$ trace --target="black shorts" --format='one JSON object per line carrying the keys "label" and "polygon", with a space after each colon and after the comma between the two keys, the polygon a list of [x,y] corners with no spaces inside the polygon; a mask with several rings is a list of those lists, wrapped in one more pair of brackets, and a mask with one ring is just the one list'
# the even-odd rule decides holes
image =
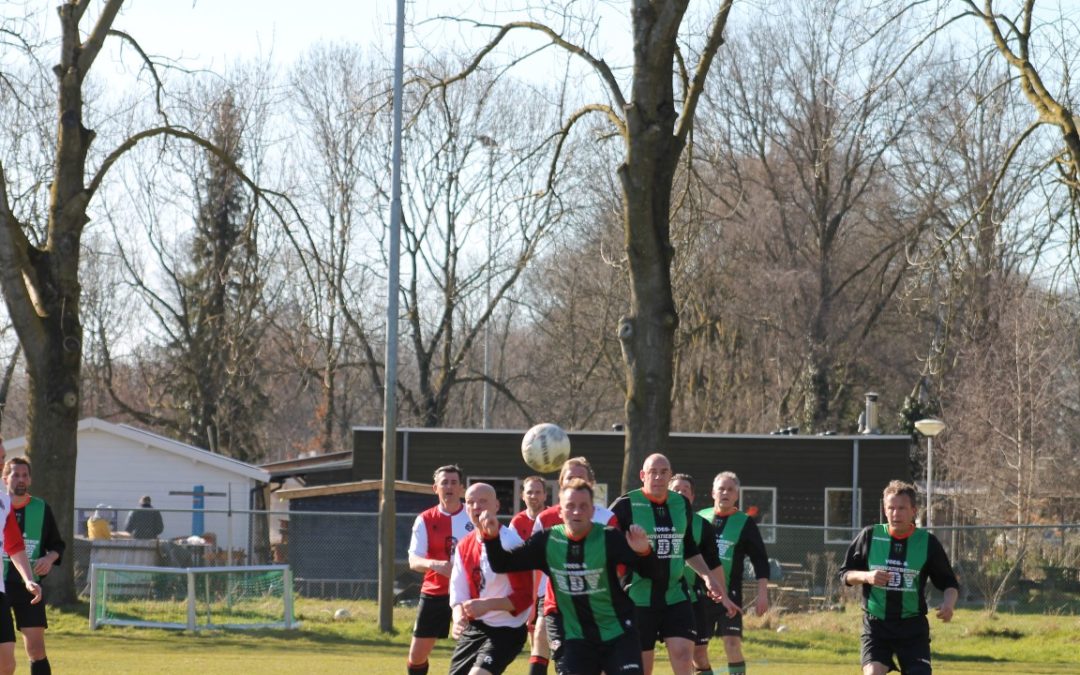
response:
{"label": "black shorts", "polygon": [[24,584],[20,577],[17,582],[5,581],[5,597],[14,614],[15,625],[18,630],[37,627],[44,628],[48,627],[44,600],[36,604],[31,604],[33,597],[25,588]]}
{"label": "black shorts", "polygon": [[[882,620],[871,617],[864,613],[863,628],[861,639],[861,662],[863,666],[871,662],[877,662],[885,665],[891,670],[899,670],[906,675],[928,675],[932,672],[930,646],[929,624],[925,616],[896,620]],[[894,654],[899,662],[899,669],[893,659]]]}
{"label": "black shorts", "polygon": [[0,595],[0,643],[15,643],[15,630],[10,609],[10,605],[5,592]]}
{"label": "black shorts", "polygon": [[551,648],[551,659],[557,673],[561,675],[597,675],[604,673],[633,675],[643,673],[640,647],[636,632],[631,629],[615,639],[599,643],[582,639],[564,640],[562,627],[561,614],[552,614],[545,617],[545,621]]}
{"label": "black shorts", "polygon": [[704,595],[699,595],[698,599],[693,603],[694,619],[694,624],[697,635],[695,641],[695,645],[708,645],[711,635],[709,620],[710,605],[714,604],[712,600]]}
{"label": "black shorts", "polygon": [[[734,617],[727,617],[727,610],[723,604],[714,602],[706,597],[706,612],[707,616],[706,625],[707,634],[711,637],[735,637],[742,638],[743,630],[743,621],[741,613],[736,613]],[[733,603],[741,606],[741,600],[732,594],[731,599]]]}
{"label": "black shorts", "polygon": [[697,643],[694,610],[689,600],[657,608],[651,607],[636,607],[635,620],[637,624],[641,651],[654,651],[657,640],[663,641],[669,638],[684,638]]}
{"label": "black shorts", "polygon": [[421,594],[418,606],[417,616],[413,629],[412,636],[418,638],[448,638],[452,619],[452,613],[449,602],[449,596],[434,596]]}
{"label": "black shorts", "polygon": [[495,675],[499,675],[511,664],[521,651],[525,643],[527,630],[524,625],[513,627],[497,627],[489,626],[481,621],[472,621],[458,639],[450,663],[449,675],[467,675],[474,668],[480,668]]}
{"label": "black shorts", "polygon": [[537,621],[542,619],[543,615],[544,597],[542,595],[537,597],[528,622],[527,625],[529,633],[531,634],[535,627]]}

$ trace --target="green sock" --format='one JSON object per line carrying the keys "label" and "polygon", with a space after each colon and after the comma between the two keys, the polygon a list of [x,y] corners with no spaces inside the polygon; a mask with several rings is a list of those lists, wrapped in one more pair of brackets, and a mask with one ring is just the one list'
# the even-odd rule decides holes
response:
{"label": "green sock", "polygon": [[741,661],[736,663],[728,663],[728,671],[729,675],[745,675],[746,671],[746,665],[745,661]]}

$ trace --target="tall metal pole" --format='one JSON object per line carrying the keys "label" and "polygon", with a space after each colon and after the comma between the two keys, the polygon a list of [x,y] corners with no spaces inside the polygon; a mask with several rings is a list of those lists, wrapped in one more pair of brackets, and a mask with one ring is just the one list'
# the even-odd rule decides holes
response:
{"label": "tall metal pole", "polygon": [[932,527],[933,501],[933,438],[944,430],[946,425],[940,420],[932,418],[919,419],[914,424],[916,430],[926,436],[928,441],[927,450],[926,485],[927,502],[926,507],[926,528]]}
{"label": "tall metal pole", "polygon": [[[495,154],[498,143],[491,136],[483,135],[477,138],[488,151],[488,198],[486,298],[487,307],[490,307],[492,298],[491,292],[492,270],[493,204],[494,200],[493,189],[493,169]],[[490,315],[484,326],[483,365],[482,423],[483,429],[490,429],[490,385],[489,381],[490,361],[491,319]]]}
{"label": "tall metal pole", "polygon": [[927,495],[927,504],[926,509],[927,519],[926,528],[932,528],[933,504],[933,436],[928,436],[927,461],[926,489]]}
{"label": "tall metal pole", "polygon": [[399,261],[400,254],[402,130],[403,78],[403,60],[405,0],[397,0],[397,9],[393,98],[393,126],[390,249],[388,255],[387,311],[386,320],[382,485],[379,510],[379,578],[378,582],[379,626],[381,632],[388,633],[393,631],[393,588],[395,565],[395,529],[396,513],[395,494],[396,458],[396,384],[398,329]]}

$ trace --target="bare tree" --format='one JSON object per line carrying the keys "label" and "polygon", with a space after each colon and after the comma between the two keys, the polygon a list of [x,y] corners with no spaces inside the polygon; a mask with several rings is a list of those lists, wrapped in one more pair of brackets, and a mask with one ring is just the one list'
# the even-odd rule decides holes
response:
{"label": "bare tree", "polygon": [[[732,44],[732,56],[716,74],[698,150],[700,181],[712,195],[708,222],[697,227],[718,229],[718,234],[701,234],[702,259],[718,261],[725,274],[718,286],[689,282],[707,273],[702,262],[687,265],[687,289],[696,308],[711,305],[713,312],[694,311],[702,317],[687,327],[688,335],[710,335],[718,350],[714,373],[743,345],[758,340],[777,345],[759,371],[781,386],[771,387],[773,425],[797,420],[804,431],[836,430],[854,421],[861,397],[862,351],[908,272],[905,249],[929,223],[931,209],[905,197],[895,179],[906,159],[897,149],[910,140],[917,112],[925,106],[931,82],[924,74],[925,55],[917,60],[894,47],[905,28],[894,21],[888,40],[871,34],[887,17],[844,2],[794,3],[786,13],[762,13]],[[706,367],[699,365],[695,391],[712,392],[726,400],[754,394],[761,388],[755,377],[713,381]]]}
{"label": "bare tree", "polygon": [[297,337],[317,342],[311,349],[299,343],[289,350],[303,371],[316,384],[319,393],[314,415],[318,428],[310,446],[324,452],[349,445],[352,419],[347,403],[351,398],[375,398],[381,379],[377,337],[372,327],[382,324],[377,315],[382,303],[372,301],[371,257],[363,254],[364,245],[379,240],[369,232],[369,224],[377,219],[376,200],[369,199],[374,175],[384,169],[385,152],[379,145],[383,135],[371,127],[381,122],[377,107],[383,102],[383,78],[356,48],[332,45],[317,45],[301,58],[290,75],[290,89],[300,126],[293,146],[302,171],[298,178],[298,203],[308,205],[306,222],[298,223],[288,231],[295,250],[297,273],[291,286],[302,317],[288,316],[295,324],[277,334],[283,338]]}
{"label": "bare tree", "polygon": [[[484,332],[562,216],[562,203],[552,189],[557,184],[558,172],[548,172],[553,150],[542,143],[551,125],[550,113],[524,85],[478,77],[438,89],[434,96],[427,96],[425,89],[414,87],[403,175],[404,204],[402,305],[407,327],[408,354],[402,357],[401,412],[426,426],[439,426],[445,419],[454,395],[464,385],[488,383],[513,403],[513,393],[476,363]],[[425,68],[445,72],[450,68],[434,61]],[[466,417],[461,419],[474,424],[480,420]]]}
{"label": "bare tree", "polygon": [[[53,154],[46,209],[13,210],[22,189],[12,182],[25,176],[0,164],[0,288],[25,356],[29,385],[28,452],[34,459],[38,477],[35,487],[52,506],[62,531],[73,531],[76,431],[79,414],[83,331],[79,266],[82,236],[87,225],[91,200],[98,194],[110,169],[133,147],[144,140],[174,138],[202,145],[226,162],[229,157],[210,142],[189,131],[165,124],[146,128],[122,141],[93,166],[90,151],[96,134],[85,125],[87,78],[123,4],[122,0],[103,0],[90,28],[81,29],[92,0],[66,0],[58,6],[60,38],[59,61],[53,69],[55,80],[54,137],[45,147]],[[54,572],[57,588],[52,600],[63,603],[74,599],[71,558],[66,556],[63,566]],[[32,62],[34,56],[25,43],[3,45],[6,52]],[[119,32],[117,36],[134,45],[131,37]]]}
{"label": "bare tree", "polygon": [[[1017,143],[1025,142],[1039,127],[1051,127],[1059,137],[1059,150],[1046,158],[1058,168],[1061,183],[1066,187],[1074,210],[1080,201],[1080,133],[1075,113],[1076,95],[1072,88],[1070,75],[1076,56],[1075,16],[1070,17],[1063,5],[1050,9],[1036,5],[1035,0],[1024,0],[1017,9],[1004,9],[994,0],[960,0],[967,14],[982,22],[992,40],[993,48],[1015,74],[1015,82],[1036,112],[1037,118],[1016,139]],[[1074,245],[1077,241],[1074,216],[1071,240]]]}
{"label": "bare tree", "polygon": [[[680,43],[680,34],[690,3],[686,0],[675,0],[661,4],[637,0],[629,8],[633,34],[633,76],[627,93],[608,63],[568,36],[541,22],[528,20],[510,22],[494,27],[495,35],[462,72],[443,82],[444,87],[477,71],[486,56],[513,32],[529,31],[550,39],[551,43],[584,61],[599,77],[607,93],[607,102],[587,104],[567,116],[558,138],[564,138],[578,121],[594,113],[608,119],[612,132],[624,142],[624,160],[617,170],[623,199],[623,221],[627,267],[631,289],[629,312],[619,320],[618,331],[626,369],[626,418],[628,426],[622,484],[627,489],[636,483],[638,470],[647,453],[664,447],[671,428],[671,400],[673,381],[674,338],[679,319],[672,292],[671,266],[674,255],[671,236],[672,185],[696,120],[696,114],[712,63],[722,43],[732,2],[728,0],[705,12],[707,28],[697,44]],[[563,13],[564,23],[572,23]]]}

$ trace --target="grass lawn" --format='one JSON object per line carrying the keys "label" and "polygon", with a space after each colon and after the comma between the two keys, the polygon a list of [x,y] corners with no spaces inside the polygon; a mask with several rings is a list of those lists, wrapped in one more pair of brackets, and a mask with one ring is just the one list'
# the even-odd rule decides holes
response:
{"label": "grass lawn", "polygon": [[[310,675],[359,671],[363,675],[399,675],[403,673],[413,609],[395,609],[396,636],[384,636],[377,631],[377,612],[373,603],[298,600],[296,609],[303,626],[295,631],[208,632],[194,635],[176,631],[108,627],[92,632],[88,629],[86,605],[63,610],[50,608],[47,641],[50,660],[57,672],[81,674],[157,673],[207,675],[231,673]],[[1080,673],[1080,617],[1061,615],[999,615],[994,619],[978,611],[960,610],[950,625],[931,619],[936,673]],[[752,673],[850,674],[858,672],[859,614],[852,612],[774,616],[748,620],[744,648]],[[431,658],[431,675],[447,672],[452,645],[448,640],[440,644]],[[507,673],[511,675],[526,675],[526,659],[522,656]],[[339,607],[348,608],[353,618],[334,622],[332,612]],[[715,643],[711,651],[714,667],[723,664],[722,647]],[[658,655],[657,674],[667,673],[662,653]],[[27,671],[21,645],[17,646],[21,672]]]}

